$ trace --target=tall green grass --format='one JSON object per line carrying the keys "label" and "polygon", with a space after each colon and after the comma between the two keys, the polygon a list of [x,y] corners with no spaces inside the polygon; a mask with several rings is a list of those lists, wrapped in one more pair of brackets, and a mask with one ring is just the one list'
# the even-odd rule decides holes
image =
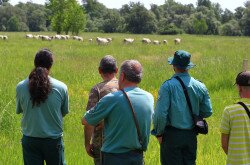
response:
{"label": "tall green grass", "polygon": [[[206,136],[198,135],[198,142],[197,165],[224,165],[226,158],[220,146],[220,135],[219,128],[221,116],[224,108],[227,105],[235,103],[238,98],[237,91],[233,85],[235,76],[242,68],[242,59],[250,57],[250,38],[242,37],[200,36],[183,35],[176,36],[142,35],[86,33],[81,34],[85,41],[83,42],[75,41],[71,39],[67,41],[55,40],[50,42],[32,39],[25,39],[25,33],[7,33],[10,39],[6,41],[0,40],[0,77],[1,75],[0,87],[0,164],[15,165],[22,164],[22,151],[20,140],[22,135],[20,127],[21,115],[15,115],[15,88],[17,83],[28,76],[33,67],[34,54],[40,49],[45,47],[51,49],[55,56],[55,62],[51,72],[52,76],[66,83],[69,89],[70,103],[70,114],[64,118],[64,137],[66,158],[68,165],[93,164],[92,159],[86,155],[83,143],[83,128],[81,124],[81,118],[85,110],[89,91],[92,86],[101,80],[97,70],[100,59],[105,55],[110,54],[116,58],[120,65],[123,60],[130,59],[136,59],[140,61],[144,68],[144,75],[140,87],[150,92],[154,95],[156,102],[158,90],[161,84],[172,76],[173,70],[167,63],[167,57],[171,56],[176,50],[181,49],[189,51],[192,55],[192,60],[197,66],[190,70],[190,74],[201,81],[205,83],[210,93],[213,106],[213,116],[208,119],[210,133]],[[154,137],[151,137],[148,150],[145,154],[146,164],[153,165],[160,164],[159,155],[159,145]],[[98,37],[112,37],[113,41],[110,45],[104,46],[98,46],[95,42],[89,43],[86,39]],[[139,41],[144,37],[161,40],[166,39],[169,41],[168,45],[144,45]],[[131,37],[135,38],[135,43],[128,45],[122,44],[122,39],[126,37]],[[181,45],[174,45],[173,38],[178,37],[182,39]]]}

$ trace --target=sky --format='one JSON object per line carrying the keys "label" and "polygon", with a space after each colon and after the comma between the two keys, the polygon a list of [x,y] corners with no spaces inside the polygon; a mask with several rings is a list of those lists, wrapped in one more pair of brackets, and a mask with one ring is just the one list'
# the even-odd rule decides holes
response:
{"label": "sky", "polygon": [[[108,8],[116,8],[118,9],[122,7],[122,5],[127,4],[129,4],[129,2],[139,2],[143,3],[145,7],[149,9],[150,8],[150,4],[155,4],[160,5],[164,4],[165,0],[98,0],[98,2],[102,3]],[[218,3],[221,5],[222,9],[224,9],[226,8],[234,12],[234,9],[241,6],[244,6],[244,2],[248,1],[246,0],[209,0],[214,3]],[[45,0],[9,0],[9,2],[13,5],[18,4],[16,3],[21,2],[25,3],[28,1],[30,1],[34,3],[43,4],[45,3]],[[196,7],[196,4],[197,0],[176,0],[174,1],[179,2],[182,4],[189,4],[191,3],[195,5]],[[81,0],[77,0],[80,2],[81,2]]]}

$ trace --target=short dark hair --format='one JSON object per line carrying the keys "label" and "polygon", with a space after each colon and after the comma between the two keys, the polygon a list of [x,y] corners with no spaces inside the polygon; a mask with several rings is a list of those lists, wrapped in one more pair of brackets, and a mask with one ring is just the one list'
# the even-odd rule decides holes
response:
{"label": "short dark hair", "polygon": [[250,71],[245,71],[241,72],[237,75],[236,80],[236,84],[240,86],[250,86]]}
{"label": "short dark hair", "polygon": [[105,74],[106,73],[115,73],[117,69],[116,59],[112,56],[111,55],[108,55],[104,56],[101,60],[99,65],[99,69]]}
{"label": "short dark hair", "polygon": [[122,63],[120,73],[124,73],[125,77],[125,79],[131,82],[138,83],[140,83],[142,78],[142,74],[143,70],[141,64],[140,65],[139,61],[135,60],[127,60]]}

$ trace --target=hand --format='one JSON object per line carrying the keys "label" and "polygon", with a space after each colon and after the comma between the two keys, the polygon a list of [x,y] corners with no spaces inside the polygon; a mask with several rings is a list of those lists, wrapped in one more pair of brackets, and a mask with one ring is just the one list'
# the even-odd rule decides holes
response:
{"label": "hand", "polygon": [[85,143],[85,148],[87,153],[90,157],[94,157],[93,152],[93,145],[92,144],[88,144],[86,145]]}
{"label": "hand", "polygon": [[157,137],[157,139],[160,145],[162,142],[162,135],[161,137]]}

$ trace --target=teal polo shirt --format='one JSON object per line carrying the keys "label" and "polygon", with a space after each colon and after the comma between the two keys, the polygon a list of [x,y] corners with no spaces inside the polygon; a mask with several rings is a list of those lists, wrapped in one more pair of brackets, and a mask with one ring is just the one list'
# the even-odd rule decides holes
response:
{"label": "teal polo shirt", "polygon": [[171,79],[164,82],[160,88],[158,95],[158,98],[153,119],[154,130],[152,132],[153,135],[162,135],[164,132],[166,126],[172,126],[181,129],[192,129],[194,125],[185,96],[183,89],[179,81],[173,77],[179,76],[182,80],[187,88],[190,99],[192,105],[193,113],[201,116],[204,118],[208,117],[212,115],[212,107],[208,91],[205,85],[201,82],[197,80],[192,77],[187,73],[182,73],[174,74]]}
{"label": "teal polo shirt", "polygon": [[47,100],[43,103],[38,106],[32,107],[32,103],[28,87],[29,80],[28,78],[22,81],[17,85],[16,90],[16,113],[18,114],[22,113],[22,119],[21,123],[22,133],[26,136],[32,137],[47,138],[57,138],[62,136],[63,132],[63,118],[69,111],[69,102],[67,87],[64,83],[57,80],[51,77],[49,77],[52,86],[52,90],[48,96]]}
{"label": "teal polo shirt", "polygon": [[132,113],[131,109],[127,100],[121,91],[114,92],[107,95],[102,98],[97,104],[97,105],[85,113],[84,117],[89,125],[97,125],[100,121],[104,119],[104,136],[103,145],[101,151],[109,153],[124,153],[132,150],[141,149],[146,150],[148,145],[150,133],[150,128],[151,120],[153,112],[154,101],[153,96],[149,93],[137,87],[129,87],[124,89],[131,101],[138,121],[142,137],[143,144],[142,148],[139,142],[137,132]]}

